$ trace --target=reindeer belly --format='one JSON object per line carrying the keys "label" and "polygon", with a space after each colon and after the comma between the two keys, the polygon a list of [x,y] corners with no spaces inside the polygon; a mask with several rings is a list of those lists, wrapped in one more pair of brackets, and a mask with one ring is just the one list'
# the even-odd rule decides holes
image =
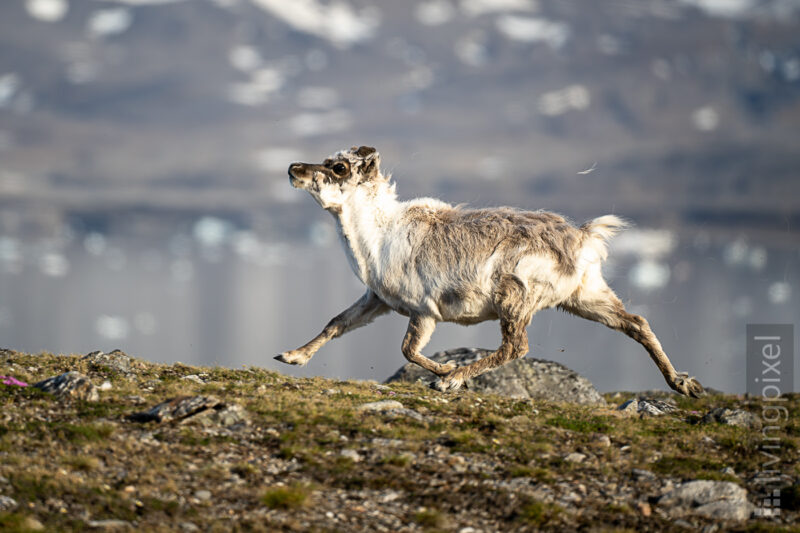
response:
{"label": "reindeer belly", "polygon": [[435,315],[435,311],[431,305],[431,300],[425,292],[421,284],[419,279],[411,278],[402,278],[404,279],[384,280],[378,284],[374,282],[369,284],[370,287],[380,299],[390,307],[401,314],[408,316],[412,314]]}
{"label": "reindeer belly", "polygon": [[485,294],[476,287],[459,287],[452,287],[442,291],[436,299],[437,307],[442,321],[454,322],[466,325],[498,319],[489,294]]}

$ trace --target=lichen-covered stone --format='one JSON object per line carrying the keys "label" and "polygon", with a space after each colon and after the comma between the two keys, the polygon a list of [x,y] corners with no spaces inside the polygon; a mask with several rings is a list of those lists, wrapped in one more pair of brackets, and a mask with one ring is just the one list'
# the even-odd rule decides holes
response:
{"label": "lichen-covered stone", "polygon": [[683,483],[663,496],[658,501],[658,505],[672,517],[681,517],[691,515],[701,516],[712,519],[741,521],[750,517],[753,506],[747,501],[747,491],[735,483],[723,481],[697,480]]}
{"label": "lichen-covered stone", "polygon": [[386,411],[391,410],[404,409],[404,406],[399,401],[393,400],[385,400],[381,401],[366,403],[361,405],[356,409],[359,411]]}
{"label": "lichen-covered stone", "polygon": [[131,373],[133,369],[132,367],[133,359],[129,356],[120,350],[115,350],[109,353],[98,350],[89,353],[82,357],[82,360],[88,362],[93,370],[103,370],[107,369],[114,373],[126,375]]}
{"label": "lichen-covered stone", "polygon": [[197,424],[208,427],[213,426],[229,427],[239,424],[245,425],[250,421],[244,408],[236,404],[218,404],[212,408],[204,411],[183,420],[188,423]]}
{"label": "lichen-covered stone", "polygon": [[38,388],[43,391],[53,394],[60,398],[72,398],[87,401],[99,401],[99,395],[97,387],[84,375],[78,372],[71,371],[35,383],[34,387]]}
{"label": "lichen-covered stone", "polygon": [[761,420],[755,415],[747,411],[739,409],[732,409],[719,407],[710,411],[701,419],[701,423],[710,423],[715,422],[750,429],[759,430],[762,426]]}
{"label": "lichen-covered stone", "polygon": [[2,495],[0,495],[0,512],[9,511],[15,509],[18,505],[17,501],[10,497]]}
{"label": "lichen-covered stone", "polygon": [[676,411],[677,407],[669,402],[648,398],[640,398],[626,401],[620,405],[617,409],[626,413],[633,414],[639,414],[645,416],[661,416]]}
{"label": "lichen-covered stone", "polygon": [[[523,358],[508,363],[470,380],[468,384],[470,389],[480,393],[491,393],[521,399],[532,399],[583,404],[605,405],[605,400],[587,379],[561,364],[555,362],[531,358]],[[462,366],[490,355],[492,350],[473,348],[458,348],[436,353],[430,359],[440,363],[451,361]],[[415,382],[421,380],[427,382],[432,381],[437,377],[413,363],[407,363],[388,379],[386,383],[396,381]]]}

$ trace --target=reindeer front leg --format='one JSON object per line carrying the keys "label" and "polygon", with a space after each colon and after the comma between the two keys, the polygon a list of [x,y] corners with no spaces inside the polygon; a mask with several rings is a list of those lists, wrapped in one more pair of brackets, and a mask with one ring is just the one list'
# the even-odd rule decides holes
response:
{"label": "reindeer front leg", "polygon": [[347,309],[332,319],[325,327],[319,335],[298,349],[280,353],[275,359],[285,363],[304,366],[320,348],[329,341],[359,327],[366,325],[379,316],[388,312],[390,308],[374,294],[370,289],[362,297]]}

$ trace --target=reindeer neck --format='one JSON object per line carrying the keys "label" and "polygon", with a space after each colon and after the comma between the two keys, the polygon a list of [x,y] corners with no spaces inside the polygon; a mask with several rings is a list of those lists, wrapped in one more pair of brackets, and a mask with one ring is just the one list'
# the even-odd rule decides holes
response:
{"label": "reindeer neck", "polygon": [[393,186],[381,184],[374,189],[358,188],[346,199],[339,212],[334,214],[341,241],[353,271],[365,285],[370,286],[370,281],[374,279],[380,270],[380,254],[388,231],[391,227],[400,207]]}

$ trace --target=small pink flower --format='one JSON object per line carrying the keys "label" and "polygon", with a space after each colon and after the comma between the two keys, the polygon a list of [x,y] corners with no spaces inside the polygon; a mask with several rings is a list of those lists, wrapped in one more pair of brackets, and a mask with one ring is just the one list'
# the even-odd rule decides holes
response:
{"label": "small pink flower", "polygon": [[14,386],[27,387],[28,384],[13,377],[9,376],[0,376],[0,381],[5,385]]}

